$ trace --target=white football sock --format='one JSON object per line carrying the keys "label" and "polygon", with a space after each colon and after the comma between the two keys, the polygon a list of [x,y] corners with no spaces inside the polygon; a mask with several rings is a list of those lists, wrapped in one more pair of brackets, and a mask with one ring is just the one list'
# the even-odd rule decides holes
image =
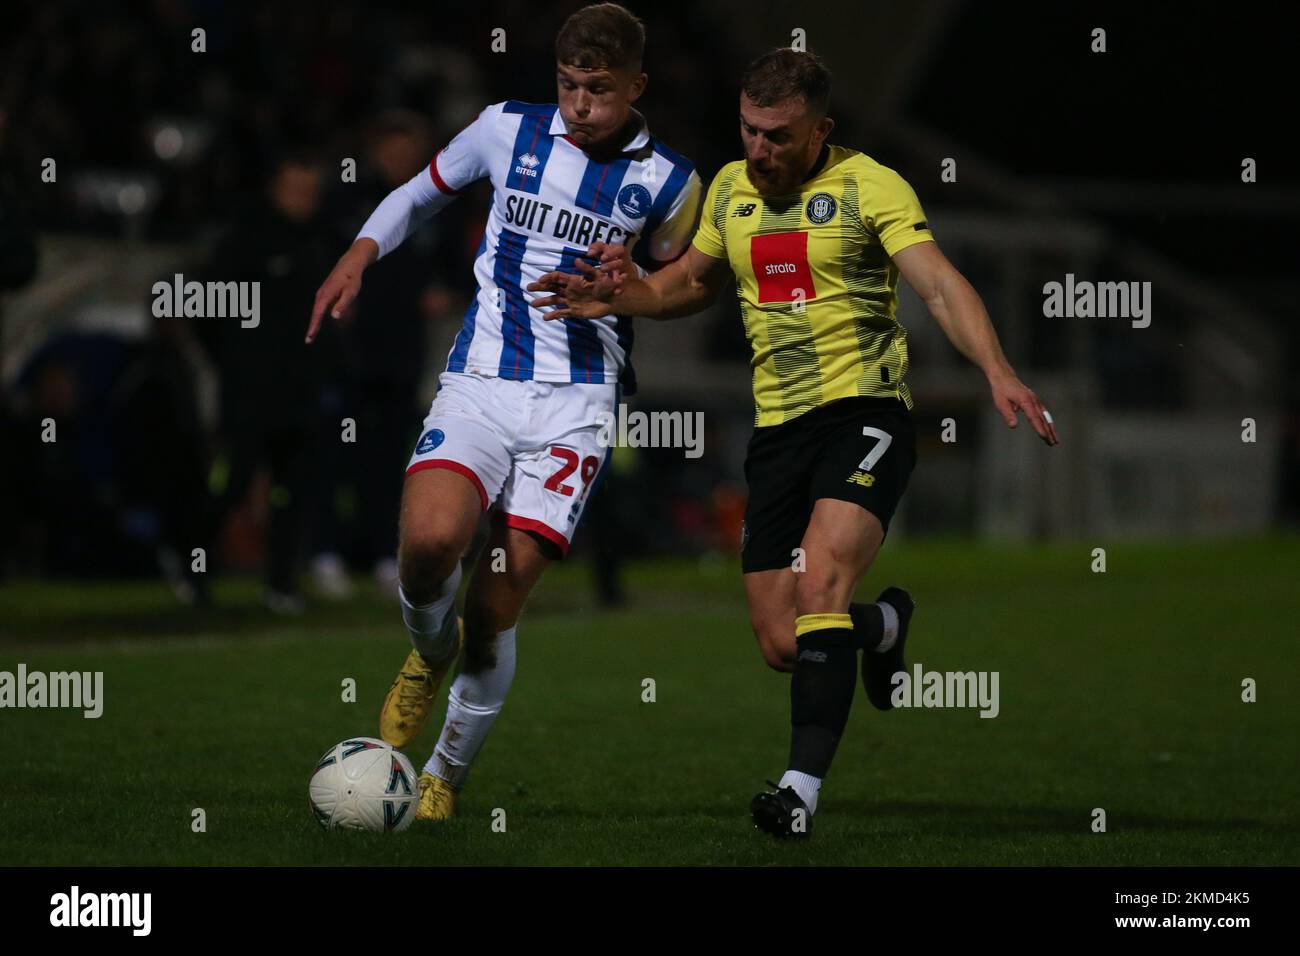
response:
{"label": "white football sock", "polygon": [[412,644],[431,666],[441,663],[456,650],[457,631],[453,628],[443,634],[443,626],[447,613],[454,613],[454,602],[462,577],[461,565],[458,560],[451,575],[439,587],[439,596],[430,605],[413,605],[399,582],[398,591],[403,619],[406,625]]}
{"label": "white football sock", "polygon": [[899,626],[899,617],[896,609],[890,604],[883,602],[876,602],[883,614],[883,635],[881,641],[873,650],[877,653],[883,653],[891,649],[897,639]]}
{"label": "white football sock", "polygon": [[511,628],[497,634],[494,645],[495,665],[475,674],[459,673],[449,690],[447,714],[436,748],[423,769],[458,787],[462,786],[470,765],[484,742],[500,711],[514,677],[516,661],[516,628]]}
{"label": "white football sock", "polygon": [[783,788],[788,786],[793,787],[796,793],[808,808],[810,814],[815,813],[817,801],[822,779],[795,770],[787,770],[779,782],[778,787]]}

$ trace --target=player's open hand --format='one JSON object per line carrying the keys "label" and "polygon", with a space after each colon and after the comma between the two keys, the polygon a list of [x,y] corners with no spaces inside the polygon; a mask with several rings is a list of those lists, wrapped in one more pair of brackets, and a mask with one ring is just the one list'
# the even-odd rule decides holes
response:
{"label": "player's open hand", "polygon": [[[341,257],[316,294],[309,326],[304,341],[309,344],[313,342],[322,324],[327,311],[335,320],[348,317],[360,291],[363,271],[373,259],[368,250],[362,247],[360,242]],[[373,240],[364,240],[373,246]]]}
{"label": "player's open hand", "polygon": [[597,267],[580,258],[573,262],[578,273],[548,272],[526,287],[529,292],[548,292],[552,295],[530,301],[531,306],[539,310],[551,309],[543,315],[548,321],[568,317],[592,319],[613,314],[612,303],[622,286],[623,276],[618,269]]}
{"label": "player's open hand", "polygon": [[1038,434],[1049,446],[1058,444],[1058,437],[1050,414],[1044,407],[1033,391],[1023,384],[1014,374],[994,378],[990,380],[993,402],[1009,427],[1016,428],[1018,423],[1017,412],[1023,413]]}

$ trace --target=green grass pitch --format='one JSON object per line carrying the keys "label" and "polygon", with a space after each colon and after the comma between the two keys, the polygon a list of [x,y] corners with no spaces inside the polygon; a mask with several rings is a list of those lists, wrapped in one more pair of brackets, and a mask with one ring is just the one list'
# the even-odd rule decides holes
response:
{"label": "green grass pitch", "polygon": [[[930,541],[892,541],[861,590],[870,599],[888,582],[909,586],[918,601],[908,655],[928,670],[999,671],[1001,715],[982,720],[974,709],[874,711],[861,691],[821,800],[812,841],[782,845],[753,830],[746,811],[750,797],[783,770],[788,740],[788,678],[765,669],[747,625],[738,568],[728,563],[676,562],[632,565],[627,575],[632,604],[614,612],[595,608],[585,564],[561,564],[543,582],[519,627],[519,667],[510,699],[462,794],[458,819],[393,835],[323,832],[308,812],[307,780],[318,754],[347,735],[377,735],[377,708],[408,646],[396,607],[372,593],[346,605],[320,605],[288,623],[259,610],[255,582],[232,580],[218,586],[219,609],[198,616],[175,606],[161,585],[10,583],[0,589],[0,670],[102,670],[105,710],[97,721],[66,710],[3,710],[0,858],[7,865],[586,865],[1203,865],[1299,863],[1296,811],[1300,805],[1297,539],[1269,539],[1107,547],[1107,573],[1091,573],[1091,544],[1027,548]],[[418,768],[428,756],[441,720],[442,705],[409,755]],[[1091,832],[1092,810],[1106,809],[1107,833]],[[191,810],[206,810],[207,832],[191,832]],[[1258,681],[1258,702],[1241,701],[1241,682]],[[342,702],[342,680],[356,679],[358,702]],[[642,680],[656,681],[656,702],[642,702]],[[495,808],[505,810],[506,832],[491,829]]]}

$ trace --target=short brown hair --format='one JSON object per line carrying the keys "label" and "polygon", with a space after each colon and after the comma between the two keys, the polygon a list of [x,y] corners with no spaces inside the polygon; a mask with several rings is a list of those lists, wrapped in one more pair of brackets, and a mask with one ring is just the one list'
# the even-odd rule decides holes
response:
{"label": "short brown hair", "polygon": [[614,68],[625,68],[633,72],[640,72],[645,43],[645,30],[642,21],[620,4],[607,2],[584,7],[573,13],[565,22],[556,36],[555,47],[556,58],[561,63],[583,69]]}
{"label": "short brown hair", "polygon": [[831,80],[830,71],[816,55],[787,48],[778,48],[765,53],[750,63],[742,75],[741,90],[757,106],[773,106],[792,98],[802,99],[812,111],[824,115],[829,107]]}

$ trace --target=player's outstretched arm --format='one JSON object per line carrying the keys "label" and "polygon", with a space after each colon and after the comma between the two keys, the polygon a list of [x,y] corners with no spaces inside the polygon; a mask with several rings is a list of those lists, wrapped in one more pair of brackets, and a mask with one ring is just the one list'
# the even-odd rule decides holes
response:
{"label": "player's outstretched arm", "polygon": [[305,340],[309,345],[316,337],[327,310],[334,319],[341,318],[357,297],[360,292],[363,271],[379,257],[379,247],[373,239],[363,237],[356,240],[340,259],[317,291]]}
{"label": "player's outstretched arm", "polygon": [[[416,229],[455,199],[456,192],[445,192],[435,182],[431,171],[422,171],[390,192],[373,211],[350,248],[340,259],[318,291],[305,341],[310,344],[317,335],[326,311],[335,319],[342,318],[360,291],[362,273],[371,264],[397,247]],[[474,127],[469,127],[448,149],[456,145]],[[477,169],[471,167],[468,176],[477,175]]]}
{"label": "player's outstretched arm", "polygon": [[892,258],[900,272],[922,299],[952,344],[967,358],[983,370],[990,384],[994,404],[1010,428],[1017,426],[1017,412],[1022,412],[1040,437],[1050,446],[1059,443],[1056,430],[1049,414],[1032,390],[1021,382],[1005,357],[985,308],[977,292],[940,251],[936,243],[928,241],[917,243],[897,252]]}
{"label": "player's outstretched arm", "polygon": [[670,319],[696,314],[712,302],[731,274],[727,260],[712,258],[691,245],[678,259],[644,278],[639,278],[626,247],[597,243],[588,250],[588,257],[600,261],[599,269],[580,259],[575,262],[576,274],[550,272],[528,286],[528,291],[553,293],[530,304],[535,308],[552,310],[544,316],[549,320],[567,317],[595,318],[616,313],[660,319]]}

